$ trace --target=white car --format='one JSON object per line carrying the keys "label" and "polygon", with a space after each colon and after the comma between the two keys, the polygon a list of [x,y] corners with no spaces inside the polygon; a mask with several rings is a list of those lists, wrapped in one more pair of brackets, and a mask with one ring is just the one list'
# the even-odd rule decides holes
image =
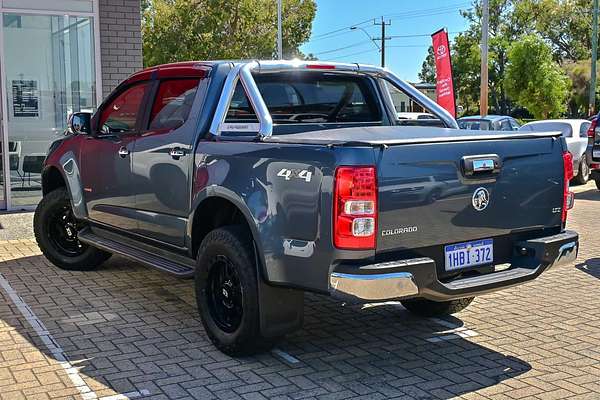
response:
{"label": "white car", "polygon": [[428,113],[422,112],[397,112],[398,119],[402,119],[421,120],[425,119],[428,120],[433,120],[438,119],[435,115]]}
{"label": "white car", "polygon": [[574,180],[578,183],[583,184],[587,183],[590,175],[590,168],[588,164],[589,157],[585,157],[588,150],[588,140],[587,131],[591,125],[590,121],[582,119],[563,119],[561,120],[544,120],[527,123],[518,130],[523,131],[560,131],[566,140],[569,152],[573,155]]}

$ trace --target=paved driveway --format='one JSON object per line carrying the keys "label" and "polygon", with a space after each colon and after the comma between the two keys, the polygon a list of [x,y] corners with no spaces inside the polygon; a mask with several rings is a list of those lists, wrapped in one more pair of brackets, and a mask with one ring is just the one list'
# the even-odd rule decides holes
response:
{"label": "paved driveway", "polygon": [[[551,399],[600,399],[600,219],[596,218],[600,204],[600,195],[593,183],[577,188],[577,200],[568,225],[581,233],[581,253],[576,264],[553,269],[531,284],[480,297],[458,316],[442,319],[417,319],[396,303],[345,306],[322,296],[307,295],[304,329],[282,341],[272,353],[236,360],[216,351],[207,340],[195,309],[192,281],[179,280],[116,256],[98,271],[85,273],[68,272],[52,267],[40,254],[27,229],[16,235],[4,231],[2,238],[25,237],[18,240],[0,240],[0,399],[84,398],[205,399],[309,399],[382,398]],[[1,215],[0,222],[6,229],[30,221],[30,215]]]}

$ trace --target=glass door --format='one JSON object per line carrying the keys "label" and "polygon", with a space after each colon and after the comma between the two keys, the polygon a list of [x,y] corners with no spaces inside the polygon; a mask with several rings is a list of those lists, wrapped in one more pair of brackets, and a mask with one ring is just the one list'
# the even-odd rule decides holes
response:
{"label": "glass door", "polygon": [[[0,96],[0,210],[6,210],[5,184],[4,165],[4,158],[3,156],[4,152],[3,150],[4,146],[3,142],[4,138],[4,126],[3,109],[2,96]],[[0,79],[0,94],[3,89],[2,83]]]}
{"label": "glass door", "polygon": [[64,134],[67,118],[73,112],[93,110],[96,106],[96,92],[93,29],[92,18],[64,15],[43,15],[4,13],[2,24],[5,77],[4,88],[7,100],[8,153],[9,161],[11,208],[36,205],[41,197],[41,178],[42,166],[50,143]]}

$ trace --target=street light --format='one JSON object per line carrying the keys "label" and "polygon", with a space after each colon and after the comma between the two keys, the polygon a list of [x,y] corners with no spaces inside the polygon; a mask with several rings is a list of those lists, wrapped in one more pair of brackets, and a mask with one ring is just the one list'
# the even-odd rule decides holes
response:
{"label": "street light", "polygon": [[350,30],[361,30],[373,43],[377,48],[380,52],[381,51],[381,47],[378,45],[376,41],[377,39],[370,36],[370,35],[364,28],[356,26],[352,26],[351,28],[350,26]]}

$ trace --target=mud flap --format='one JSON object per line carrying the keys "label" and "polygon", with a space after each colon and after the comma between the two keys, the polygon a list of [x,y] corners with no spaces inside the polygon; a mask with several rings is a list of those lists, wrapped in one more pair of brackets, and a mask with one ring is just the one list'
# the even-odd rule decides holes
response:
{"label": "mud flap", "polygon": [[254,244],[255,263],[257,267],[259,309],[260,319],[260,328],[262,336],[266,338],[275,338],[280,337],[299,329],[303,323],[303,318],[304,292],[299,290],[268,285],[263,278],[261,264],[255,242]]}
{"label": "mud flap", "polygon": [[276,338],[299,329],[302,325],[303,321],[303,316],[304,292],[299,290],[271,286],[266,284],[263,279],[259,279],[258,290],[259,299],[260,327],[262,336],[266,338]]}

